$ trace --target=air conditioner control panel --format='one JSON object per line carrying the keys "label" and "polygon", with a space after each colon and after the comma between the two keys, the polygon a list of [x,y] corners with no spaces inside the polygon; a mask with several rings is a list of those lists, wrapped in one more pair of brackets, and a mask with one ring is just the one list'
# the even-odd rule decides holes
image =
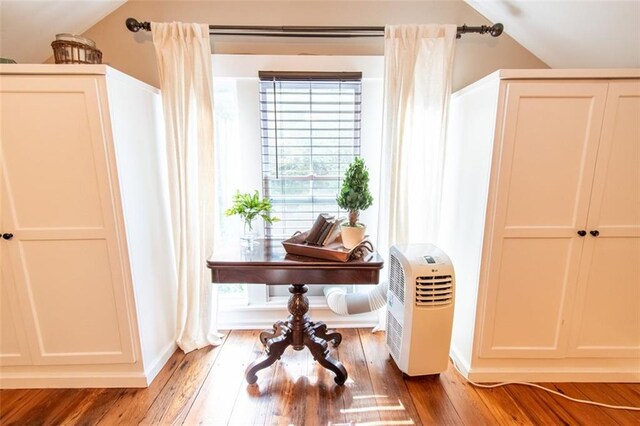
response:
{"label": "air conditioner control panel", "polygon": [[415,257],[411,260],[417,264],[425,266],[432,266],[441,265],[446,262],[440,257],[435,255],[420,255]]}

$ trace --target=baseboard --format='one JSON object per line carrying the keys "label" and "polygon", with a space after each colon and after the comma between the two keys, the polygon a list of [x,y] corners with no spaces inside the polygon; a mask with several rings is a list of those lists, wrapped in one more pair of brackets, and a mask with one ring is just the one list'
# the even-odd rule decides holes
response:
{"label": "baseboard", "polygon": [[101,373],[97,372],[85,373],[41,373],[19,372],[0,372],[0,389],[58,388],[144,388],[149,386],[178,347],[175,342],[171,342],[146,369],[144,373],[139,372],[123,373]]}
{"label": "baseboard", "polygon": [[450,348],[450,352],[449,355],[452,360],[464,377],[469,377],[470,363],[468,359],[461,354],[457,347],[452,344]]}
{"label": "baseboard", "polygon": [[4,372],[0,374],[0,389],[61,388],[144,388],[148,386],[147,379],[143,373],[96,373],[54,374],[10,373]]}
{"label": "baseboard", "polygon": [[597,382],[620,383],[636,383],[640,381],[640,372],[631,370],[605,371],[601,369],[592,368],[568,369],[569,368],[555,369],[515,368],[506,368],[502,369],[492,368],[470,368],[465,375],[470,380],[478,383],[513,382]]}
{"label": "baseboard", "polygon": [[173,354],[177,350],[178,346],[175,342],[171,342],[156,358],[151,364],[151,365],[145,368],[145,374],[147,385],[150,385],[155,378]]}

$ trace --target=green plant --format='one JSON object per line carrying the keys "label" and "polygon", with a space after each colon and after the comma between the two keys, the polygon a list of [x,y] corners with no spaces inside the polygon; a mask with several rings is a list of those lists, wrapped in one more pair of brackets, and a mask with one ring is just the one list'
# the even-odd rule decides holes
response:
{"label": "green plant", "polygon": [[257,189],[253,194],[247,193],[241,193],[238,190],[233,197],[233,206],[225,211],[225,216],[239,215],[247,226],[249,231],[253,231],[252,222],[256,217],[260,216],[266,223],[271,224],[280,220],[277,217],[271,216],[271,211],[272,207],[270,199],[260,197]]}
{"label": "green plant", "polygon": [[338,206],[343,209],[348,210],[349,226],[353,227],[357,226],[360,211],[365,210],[371,206],[373,199],[368,187],[369,179],[368,170],[362,158],[356,156],[345,172],[345,176],[339,194],[336,199]]}

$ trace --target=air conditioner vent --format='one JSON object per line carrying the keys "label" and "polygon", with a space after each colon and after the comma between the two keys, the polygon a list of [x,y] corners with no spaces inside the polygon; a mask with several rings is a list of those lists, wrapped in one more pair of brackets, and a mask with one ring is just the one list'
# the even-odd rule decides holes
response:
{"label": "air conditioner vent", "polygon": [[402,327],[392,314],[387,310],[387,328],[386,335],[387,345],[391,354],[398,360],[400,356],[400,350],[402,334]]}
{"label": "air conditioner vent", "polygon": [[453,292],[452,275],[444,275],[442,276],[424,276],[416,277],[416,290],[415,301],[417,306],[431,306],[448,305],[452,303],[453,299]]}
{"label": "air conditioner vent", "polygon": [[399,299],[403,305],[405,301],[405,275],[401,264],[399,260],[392,254],[390,256],[389,284],[389,288],[392,293]]}

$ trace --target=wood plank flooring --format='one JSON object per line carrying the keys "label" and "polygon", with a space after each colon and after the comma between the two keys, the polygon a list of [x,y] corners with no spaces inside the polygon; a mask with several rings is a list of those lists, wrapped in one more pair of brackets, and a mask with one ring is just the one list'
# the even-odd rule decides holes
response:
{"label": "wood plank flooring", "polygon": [[[332,348],[332,355],[344,362],[350,377],[344,387],[335,385],[332,373],[316,364],[307,350],[297,352],[289,348],[278,363],[258,373],[258,384],[249,387],[244,380],[244,369],[261,351],[257,331],[229,331],[222,345],[186,354],[177,351],[147,389],[48,389],[0,391],[0,425],[153,425],[178,424],[241,425],[407,425],[411,424],[474,425],[640,425],[640,412],[616,410],[575,403],[533,388],[515,385],[492,389],[474,388],[451,367],[439,376],[412,378],[404,377],[389,357],[382,333],[374,334],[364,329],[343,329],[343,343],[337,348]],[[596,400],[610,404],[640,406],[640,384],[544,383],[548,387],[576,398]]]}

